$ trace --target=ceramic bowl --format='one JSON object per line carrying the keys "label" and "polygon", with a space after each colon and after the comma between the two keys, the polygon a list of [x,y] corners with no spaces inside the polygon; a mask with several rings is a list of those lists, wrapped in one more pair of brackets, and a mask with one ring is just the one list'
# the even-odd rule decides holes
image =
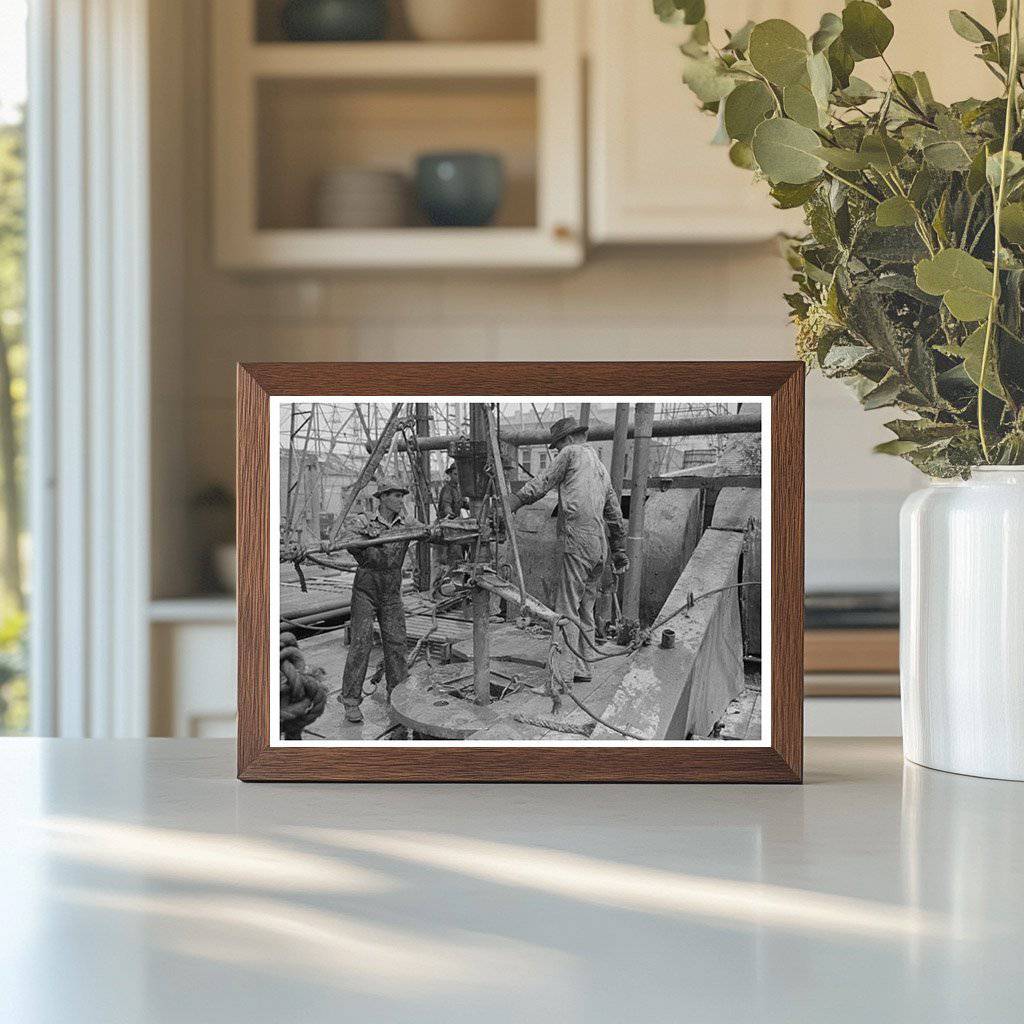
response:
{"label": "ceramic bowl", "polygon": [[487,225],[492,221],[502,200],[504,189],[504,169],[501,157],[495,154],[478,152],[441,152],[424,154],[418,158],[416,168],[416,191],[419,204],[431,223],[436,226],[475,227]]}
{"label": "ceramic bowl", "polygon": [[409,220],[409,182],[405,175],[394,171],[357,167],[334,169],[323,176],[318,186],[314,202],[317,227],[349,229],[398,228],[406,225]]}
{"label": "ceramic bowl", "polygon": [[282,27],[286,38],[293,41],[313,42],[334,41],[368,41],[382,38],[387,28],[387,0],[288,0],[281,12]]}
{"label": "ceramic bowl", "polygon": [[535,5],[529,0],[404,0],[404,8],[409,27],[416,38],[427,41],[478,41],[521,40],[534,38]]}

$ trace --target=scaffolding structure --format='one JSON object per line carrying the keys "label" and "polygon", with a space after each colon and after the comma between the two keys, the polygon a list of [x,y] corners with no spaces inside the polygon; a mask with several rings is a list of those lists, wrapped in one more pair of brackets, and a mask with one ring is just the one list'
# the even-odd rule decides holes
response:
{"label": "scaffolding structure", "polygon": [[[390,410],[386,404],[325,402],[284,405],[280,409],[281,507],[282,541],[292,541],[304,531],[315,537],[332,523],[366,461],[368,448],[380,437]],[[498,430],[547,429],[560,418],[574,415],[581,423],[610,424],[615,418],[615,403],[592,404],[550,401],[500,404],[494,408]],[[726,443],[726,434],[659,437],[651,453],[651,472],[655,475],[687,464],[687,449],[702,462],[715,461]],[[470,403],[461,402],[430,402],[417,407],[426,420],[417,430],[423,435],[470,436]],[[654,422],[687,418],[699,419],[726,416],[737,412],[738,404],[677,402],[654,403]],[[415,468],[396,436],[378,467],[378,475],[397,480],[416,494]],[[433,502],[449,458],[444,450],[422,451],[420,462]],[[519,463],[513,470],[528,475],[543,468],[544,459],[535,464]]]}

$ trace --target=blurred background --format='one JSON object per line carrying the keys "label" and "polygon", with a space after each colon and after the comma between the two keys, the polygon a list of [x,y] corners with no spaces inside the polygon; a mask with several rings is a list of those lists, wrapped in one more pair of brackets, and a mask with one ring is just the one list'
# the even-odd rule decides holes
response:
{"label": "blurred background", "polygon": [[[677,48],[687,30],[660,23],[643,0],[39,0],[0,0],[0,659],[0,730],[77,735],[231,735],[234,728],[234,610],[229,551],[233,539],[235,362],[268,360],[789,359],[795,353],[783,295],[789,281],[775,236],[801,228],[797,216],[772,209],[764,189],[732,165],[680,80]],[[918,478],[909,465],[871,453],[886,415],[865,413],[841,385],[811,377],[807,395],[808,733],[887,736],[899,732],[896,662],[897,513]],[[931,70],[936,93],[992,94],[983,67],[941,65],[953,31],[925,5],[898,0],[888,13],[897,26],[893,62]],[[828,4],[808,0],[708,3],[713,31],[776,15],[812,31]]]}

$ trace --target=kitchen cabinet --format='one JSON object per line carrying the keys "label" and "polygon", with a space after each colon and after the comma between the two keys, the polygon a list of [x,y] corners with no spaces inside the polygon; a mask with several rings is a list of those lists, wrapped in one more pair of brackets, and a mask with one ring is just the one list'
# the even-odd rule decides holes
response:
{"label": "kitchen cabinet", "polygon": [[[375,267],[553,267],[577,265],[583,258],[582,91],[579,0],[519,0],[533,9],[533,38],[480,42],[439,42],[414,40],[399,21],[393,36],[372,42],[295,42],[282,38],[275,0],[219,0],[211,6],[214,253],[217,266],[233,269],[277,269]],[[418,154],[460,150],[498,153],[504,165],[506,188],[494,223],[484,227],[432,227],[411,201],[403,226],[327,228],[317,221],[315,196],[325,177],[339,170],[398,171],[410,180]]]}
{"label": "kitchen cabinet", "polygon": [[[647,0],[590,0],[588,11],[588,203],[590,239],[596,243],[661,242],[695,243],[757,240],[802,227],[801,211],[776,211],[769,201],[766,184],[753,182],[751,174],[730,164],[725,147],[709,145],[717,127],[714,119],[699,111],[692,95],[682,83],[678,45],[688,37],[689,27],[660,23]],[[940,100],[993,95],[998,84],[973,56],[972,46],[954,34],[943,8],[903,1],[886,10],[897,30],[888,56],[894,67],[928,71],[935,95]],[[709,4],[714,33],[773,17],[788,19],[809,34],[817,27],[821,12],[843,6],[807,0],[740,0],[727,4]],[[989,0],[972,0],[960,6],[988,24],[993,19]],[[858,65],[858,75],[875,80],[886,71],[878,61]]]}

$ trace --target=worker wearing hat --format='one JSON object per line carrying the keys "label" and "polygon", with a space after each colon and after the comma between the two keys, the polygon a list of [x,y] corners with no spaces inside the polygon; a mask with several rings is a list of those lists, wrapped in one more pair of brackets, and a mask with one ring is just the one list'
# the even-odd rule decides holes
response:
{"label": "worker wearing hat", "polygon": [[[363,685],[373,645],[373,627],[375,618],[380,628],[388,696],[407,676],[405,614],[401,595],[403,566],[411,540],[403,540],[351,552],[358,566],[354,577],[350,618],[350,646],[343,674],[342,697],[347,721],[362,722],[360,706],[363,695]],[[406,515],[404,499],[409,490],[394,481],[383,480],[374,495],[380,505],[373,515],[360,515],[353,530],[357,535],[374,538],[394,529],[415,527],[421,524]]]}
{"label": "worker wearing hat", "polygon": [[[586,641],[581,642],[575,625],[566,627],[567,636],[574,647],[588,657],[594,653],[595,633],[594,605],[610,546],[613,567],[616,572],[624,572],[629,564],[625,551],[626,531],[619,502],[607,471],[595,450],[586,444],[587,427],[580,425],[574,417],[564,417],[551,425],[548,445],[558,453],[545,471],[525,483],[510,501],[512,511],[536,501],[554,488],[558,490],[558,515],[557,532],[561,557],[560,575],[554,611],[570,616],[582,624]],[[590,679],[589,666],[572,657],[573,672],[563,674],[578,679]]]}
{"label": "worker wearing hat", "polygon": [[[461,489],[457,464],[453,461],[445,471],[446,480],[439,493],[437,504],[437,519],[440,522],[445,520],[460,519],[465,503]],[[464,556],[467,545],[464,541],[445,544],[442,550],[439,568],[434,580],[435,585],[443,574],[445,567],[456,565]]]}

